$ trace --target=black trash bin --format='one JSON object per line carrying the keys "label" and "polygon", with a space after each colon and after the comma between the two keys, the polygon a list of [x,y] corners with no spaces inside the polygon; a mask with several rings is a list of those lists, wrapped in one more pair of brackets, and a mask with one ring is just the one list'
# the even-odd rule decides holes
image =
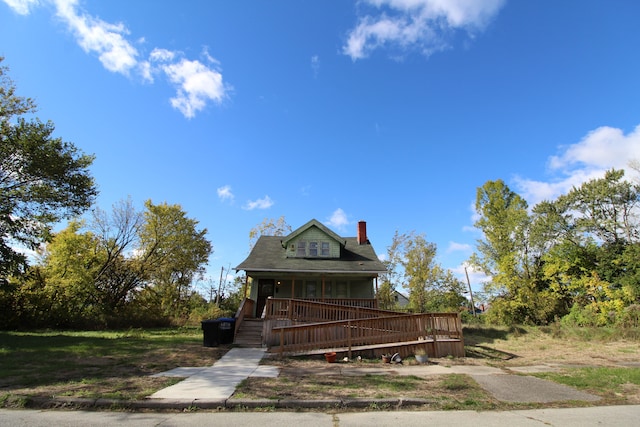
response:
{"label": "black trash bin", "polygon": [[220,344],[232,344],[234,339],[235,331],[235,318],[217,318],[219,331],[220,340]]}
{"label": "black trash bin", "polygon": [[219,324],[218,320],[205,320],[201,322],[203,333],[203,347],[217,347],[220,343],[220,332],[218,324]]}

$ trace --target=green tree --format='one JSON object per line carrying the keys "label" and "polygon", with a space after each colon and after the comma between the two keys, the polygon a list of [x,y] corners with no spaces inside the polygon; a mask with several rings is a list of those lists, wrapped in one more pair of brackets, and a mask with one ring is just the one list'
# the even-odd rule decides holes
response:
{"label": "green tree", "polygon": [[429,295],[442,271],[441,267],[435,263],[436,247],[435,243],[427,242],[423,234],[410,233],[405,241],[404,268],[408,283],[409,293],[409,306],[416,312],[423,313],[428,311],[427,303],[429,299]]}
{"label": "green tree", "polygon": [[477,190],[475,207],[480,217],[474,225],[482,232],[483,238],[478,241],[477,252],[471,257],[471,262],[492,279],[485,286],[485,290],[491,297],[491,308],[489,316],[493,320],[503,324],[520,323],[546,323],[554,314],[547,309],[555,306],[554,295],[544,290],[544,283],[539,281],[539,275],[542,240],[533,231],[532,221],[528,213],[526,201],[512,190],[501,180],[487,182]]}
{"label": "green tree", "polygon": [[610,170],[601,178],[588,181],[552,202],[546,202],[533,209],[541,229],[546,229],[547,240],[553,244],[542,258],[542,272],[551,289],[562,299],[566,312],[570,309],[569,321],[583,325],[600,325],[614,322],[623,314],[625,307],[638,302],[640,294],[640,261],[638,261],[639,233],[637,214],[640,186],[623,180],[624,171]]}
{"label": "green tree", "polygon": [[44,286],[42,290],[44,299],[47,305],[47,313],[51,325],[59,327],[81,327],[89,323],[99,321],[103,325],[101,295],[94,285],[95,278],[105,262],[104,252],[100,252],[98,240],[91,232],[80,233],[83,223],[78,221],[71,221],[68,227],[56,234],[46,248],[44,259],[43,280]]}
{"label": "green tree", "polygon": [[179,205],[170,205],[166,203],[155,205],[150,201],[145,202],[144,221],[139,233],[140,243],[140,260],[145,263],[148,274],[149,283],[160,300],[164,313],[174,318],[185,318],[188,314],[188,302],[193,292],[192,282],[205,272],[205,267],[212,249],[211,243],[206,239],[207,229],[197,230],[198,221],[189,218]]}
{"label": "green tree", "polygon": [[580,232],[589,234],[606,243],[611,244],[635,242],[640,241],[640,232],[637,215],[637,208],[640,201],[640,186],[623,179],[625,171],[612,169],[606,172],[603,178],[590,180],[579,187],[575,187],[566,195],[559,198],[560,203],[564,204],[572,213],[574,220],[574,227]]}
{"label": "green tree", "polygon": [[88,171],[95,157],[83,154],[75,145],[53,136],[54,126],[52,122],[43,123],[36,118],[27,118],[35,113],[36,108],[34,100],[16,95],[14,84],[7,74],[8,69],[0,64],[0,275],[15,273],[26,264],[26,257],[14,249],[17,244],[34,249],[49,236],[51,225],[63,219],[75,216],[83,212],[91,206],[97,193],[93,179]]}

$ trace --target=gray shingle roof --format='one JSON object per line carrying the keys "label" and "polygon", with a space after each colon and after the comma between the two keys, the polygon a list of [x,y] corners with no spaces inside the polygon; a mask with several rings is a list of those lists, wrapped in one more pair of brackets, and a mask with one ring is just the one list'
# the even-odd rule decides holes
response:
{"label": "gray shingle roof", "polygon": [[354,274],[370,273],[377,274],[385,271],[384,264],[378,259],[373,247],[369,244],[358,245],[356,237],[340,238],[346,243],[342,249],[340,258],[306,258],[286,257],[282,242],[287,240],[288,236],[261,236],[256,243],[248,257],[235,269],[250,272],[264,271],[277,272],[336,273]]}

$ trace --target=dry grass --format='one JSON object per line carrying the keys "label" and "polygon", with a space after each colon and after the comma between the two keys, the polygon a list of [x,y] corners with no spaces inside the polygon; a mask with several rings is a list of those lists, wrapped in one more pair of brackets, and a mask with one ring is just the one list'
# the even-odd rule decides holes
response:
{"label": "dry grass", "polygon": [[[185,336],[179,331],[169,336],[164,333],[157,336],[145,331],[138,336],[109,337],[97,336],[42,335],[29,338],[2,335],[4,341],[15,338],[15,342],[0,342],[0,406],[18,406],[24,404],[18,397],[50,398],[55,396],[121,399],[125,400],[140,399],[179,380],[174,378],[150,377],[155,373],[181,366],[210,366],[231,347],[206,348],[202,346],[200,331],[195,330]],[[263,362],[281,367],[281,375],[275,379],[249,378],[238,387],[235,397],[270,399],[297,399],[418,398],[428,400],[433,409],[507,409],[506,405],[497,402],[468,377],[463,375],[420,377],[394,374],[394,370],[402,368],[372,360],[356,362],[328,364],[321,355],[307,358],[268,359]],[[494,366],[507,369],[518,366],[549,365],[562,368],[581,367],[634,367],[640,370],[640,341],[617,339],[613,336],[603,339],[591,339],[538,328],[486,328],[478,329],[468,328],[464,333],[469,357],[433,359],[429,362],[445,366],[457,364]],[[640,403],[640,384],[629,383],[616,390],[607,390],[608,403]],[[340,368],[357,366],[374,368],[376,372],[368,375],[348,376]],[[405,365],[415,364],[414,358],[406,358]]]}

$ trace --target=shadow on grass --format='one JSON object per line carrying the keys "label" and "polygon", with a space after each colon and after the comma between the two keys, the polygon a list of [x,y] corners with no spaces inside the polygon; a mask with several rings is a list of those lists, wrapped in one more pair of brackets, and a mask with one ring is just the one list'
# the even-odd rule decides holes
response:
{"label": "shadow on grass", "polygon": [[467,357],[497,360],[508,360],[519,357],[517,355],[505,352],[499,350],[488,346],[498,340],[507,340],[512,337],[518,337],[528,333],[526,329],[519,326],[504,327],[471,325],[467,325],[463,327],[463,334],[465,342],[465,352]]}
{"label": "shadow on grass", "polygon": [[126,332],[34,332],[26,333],[0,332],[0,391],[20,387],[36,387],[56,384],[81,382],[85,383],[114,378],[134,378],[169,369],[182,365],[198,364],[204,362],[211,363],[228,349],[203,349],[200,340],[192,334],[173,334],[165,332],[149,332],[133,334]]}

